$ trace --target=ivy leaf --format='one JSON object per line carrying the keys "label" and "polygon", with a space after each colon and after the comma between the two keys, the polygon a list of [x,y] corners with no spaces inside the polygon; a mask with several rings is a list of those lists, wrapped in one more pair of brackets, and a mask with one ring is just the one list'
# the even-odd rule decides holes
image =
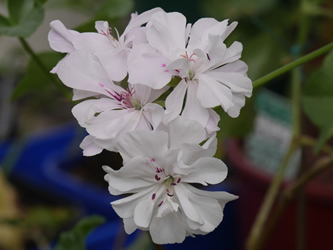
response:
{"label": "ivy leaf", "polygon": [[317,142],[314,149],[315,153],[318,153],[321,148],[326,142],[333,134],[333,119],[332,117],[333,111],[333,53],[332,51],[325,59],[324,63],[321,68],[314,72],[310,75],[304,89],[302,100],[303,109],[305,113],[314,124],[319,128],[320,134]]}
{"label": "ivy leaf", "polygon": [[55,250],[69,250],[67,249],[76,250],[84,250],[85,248],[85,239],[88,234],[95,228],[105,222],[105,220],[103,217],[95,215],[96,216],[91,216],[83,218],[82,220],[78,222],[74,228],[69,231],[61,233],[58,244],[55,248]]}
{"label": "ivy leaf", "polygon": [[5,23],[3,17],[0,18],[0,35],[14,36],[25,37],[32,35],[38,27],[42,24],[44,17],[44,10],[42,6],[33,0],[7,0],[8,7],[9,17]]}
{"label": "ivy leaf", "polygon": [[[47,87],[53,85],[50,81],[50,77],[54,77],[55,80],[58,81],[57,77],[49,72],[48,76],[33,59],[30,59],[25,77],[21,80],[14,90],[11,99],[13,101],[26,94],[36,91],[43,91]],[[45,66],[49,71],[58,63],[58,61],[62,59],[63,55],[59,53],[51,52],[46,52],[38,54],[38,56]]]}

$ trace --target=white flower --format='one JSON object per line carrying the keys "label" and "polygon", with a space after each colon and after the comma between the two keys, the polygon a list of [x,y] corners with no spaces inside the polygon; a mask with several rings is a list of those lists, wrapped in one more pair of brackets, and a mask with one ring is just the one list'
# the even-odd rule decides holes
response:
{"label": "white flower", "polygon": [[159,90],[154,90],[144,85],[138,84],[134,86],[129,85],[128,89],[126,90],[112,82],[105,70],[96,56],[83,50],[79,50],[71,53],[66,59],[59,64],[57,74],[64,84],[74,89],[74,100],[84,99],[90,97],[94,97],[78,104],[73,108],[72,112],[81,126],[86,128],[90,136],[85,139],[81,145],[85,155],[92,155],[98,153],[103,148],[113,151],[114,147],[115,139],[119,134],[136,130],[152,130],[153,127],[157,127],[163,118],[164,112],[163,107],[152,103],[169,87]]}
{"label": "white flower", "polygon": [[179,117],[170,122],[164,131],[136,131],[122,135],[118,140],[117,147],[124,160],[124,166],[117,172],[106,166],[103,167],[107,174],[104,179],[109,182],[109,190],[111,194],[116,195],[128,193],[132,195],[111,203],[116,212],[124,221],[125,231],[129,234],[133,232],[138,228],[144,230],[149,230],[153,241],[158,244],[179,243],[183,241],[186,236],[196,234],[206,234],[214,230],[221,223],[223,216],[223,209],[226,203],[238,197],[225,192],[213,192],[203,191],[193,187],[190,183],[199,183],[203,185],[219,183],[224,180],[227,174],[227,168],[221,160],[212,157],[216,150],[216,138],[210,138],[202,147],[198,144],[205,139],[206,132],[199,123]]}
{"label": "white flower", "polygon": [[201,18],[191,28],[190,24],[186,25],[186,18],[181,14],[176,12],[172,13],[158,12],[153,14],[147,25],[147,42],[134,47],[129,56],[129,82],[134,84],[142,82],[150,87],[158,89],[166,85],[175,76],[182,79],[166,100],[166,107],[169,121],[178,116],[181,112],[185,95],[187,93],[186,103],[181,116],[195,120],[204,126],[212,119],[209,109],[220,105],[231,117],[237,117],[241,108],[245,103],[245,96],[250,97],[252,93],[252,82],[246,75],[247,65],[239,59],[241,55],[242,43],[234,42],[228,49],[224,43],[224,40],[236,26],[235,22],[228,26],[228,20],[219,22],[212,18]]}
{"label": "white flower", "polygon": [[[75,31],[69,30],[58,20],[56,20],[50,23],[51,29],[48,37],[51,48],[58,52],[67,53],[72,53],[73,51],[82,49],[90,52],[97,56],[102,63],[110,77],[114,81],[121,81],[127,76],[127,56],[133,44],[141,42],[143,29],[146,27],[140,27],[147,22],[152,14],[163,10],[160,8],[155,8],[139,15],[136,13],[131,14],[131,19],[121,36],[116,29],[112,30],[106,21],[98,21],[95,23],[95,27],[98,33],[89,32],[83,33],[79,33]],[[51,72],[56,74],[57,70],[56,66]],[[138,33],[138,37],[136,40],[135,38]]]}

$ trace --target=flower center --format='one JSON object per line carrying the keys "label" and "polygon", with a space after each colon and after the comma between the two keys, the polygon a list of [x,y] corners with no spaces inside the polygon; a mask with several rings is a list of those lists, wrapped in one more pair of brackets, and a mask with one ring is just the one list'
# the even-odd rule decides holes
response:
{"label": "flower center", "polygon": [[[161,183],[165,184],[160,187],[161,188],[165,188],[166,194],[161,201],[158,206],[159,207],[166,201],[168,197],[172,198],[174,195],[174,187],[181,181],[181,177],[170,176],[170,175],[167,176],[164,169],[159,167],[154,158],[152,158],[151,161],[151,165],[154,169],[156,173],[155,176],[155,180],[160,183]],[[153,193],[152,196],[152,200],[155,200],[156,196],[156,193]]]}
{"label": "flower center", "polygon": [[98,84],[110,95],[116,100],[119,102],[118,104],[121,109],[128,109],[133,108],[136,110],[141,110],[142,108],[141,104],[138,102],[134,100],[133,96],[135,92],[133,88],[129,89],[128,87],[127,90],[128,91],[123,91],[119,92],[113,91],[113,93],[109,90],[106,87],[106,86],[101,83]]}
{"label": "flower center", "polygon": [[118,40],[116,39],[111,35],[112,29],[110,26],[106,31],[103,31],[103,30],[99,33],[107,37],[109,40],[111,44],[114,48],[118,47],[119,43],[119,34],[116,28],[115,29],[117,34]]}

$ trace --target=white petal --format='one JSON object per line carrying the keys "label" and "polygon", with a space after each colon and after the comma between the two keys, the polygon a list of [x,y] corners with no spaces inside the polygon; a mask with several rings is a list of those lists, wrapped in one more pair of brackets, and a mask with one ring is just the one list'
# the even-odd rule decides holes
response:
{"label": "white petal", "polygon": [[217,146],[217,139],[214,137],[212,137],[202,146],[196,144],[192,144],[184,143],[181,148],[181,152],[183,153],[181,160],[185,162],[184,163],[189,166],[193,164],[194,162],[202,157],[211,157],[215,155]]}
{"label": "white petal", "polygon": [[172,92],[170,93],[166,99],[165,103],[166,111],[166,119],[165,117],[166,123],[167,123],[174,119],[175,118],[179,115],[182,109],[185,95],[188,85],[185,81],[186,80],[181,80]]}
{"label": "white petal", "polygon": [[208,109],[209,114],[209,118],[205,127],[206,131],[208,135],[211,135],[217,131],[221,130],[220,129],[218,126],[218,124],[220,120],[220,116],[212,109]]}
{"label": "white petal", "polygon": [[202,219],[200,215],[195,208],[192,203],[193,202],[190,198],[188,194],[189,193],[186,189],[186,186],[182,183],[177,184],[174,189],[181,206],[182,210],[188,218],[194,222],[198,223],[202,225],[203,225],[204,221]]}
{"label": "white petal", "polygon": [[191,165],[192,170],[188,175],[184,176],[183,175],[182,181],[190,183],[199,183],[204,185],[211,184],[216,184],[221,182],[226,178],[227,174],[227,168],[225,164],[220,160],[216,158],[210,157],[202,157],[204,158],[200,158],[195,162]]}
{"label": "white petal", "polygon": [[238,117],[240,113],[240,109],[245,105],[245,98],[243,94],[239,94],[235,93],[234,95],[233,93],[233,98],[234,106],[228,109],[227,112],[229,115],[230,116],[234,118]]}
{"label": "white petal", "polygon": [[139,27],[144,24],[147,23],[153,14],[160,11],[162,11],[164,10],[158,7],[144,12],[139,15],[132,16],[132,17],[124,32],[122,36],[126,35],[128,32]]}
{"label": "white petal", "polygon": [[239,42],[236,41],[228,48],[227,49],[223,59],[220,63],[220,65],[225,64],[236,61],[237,60],[241,57],[241,54],[243,49],[243,45]]}
{"label": "white petal", "polygon": [[183,242],[186,236],[186,226],[180,212],[174,212],[160,218],[156,217],[153,218],[149,229],[153,242],[157,244],[168,244],[179,243]]}
{"label": "white petal", "polygon": [[94,141],[94,137],[90,135],[89,135],[85,137],[81,143],[79,147],[83,149],[83,155],[86,156],[92,156],[98,154],[102,152],[103,148],[99,147]]}
{"label": "white petal", "polygon": [[198,122],[204,127],[205,127],[208,121],[209,117],[209,112],[207,108],[202,107],[200,102],[197,97],[198,86],[198,82],[189,82],[188,85],[187,95],[186,102],[184,109],[182,113],[182,116],[187,119],[194,120]]}
{"label": "white petal", "polygon": [[108,78],[107,74],[99,62],[92,54],[85,52],[87,51],[79,50],[81,51],[76,51],[70,54],[65,61],[60,64],[57,73],[59,77],[65,85],[72,88],[101,94],[110,96],[106,90],[101,86],[105,86],[110,89],[120,92],[124,89],[116,85]]}
{"label": "white petal", "polygon": [[137,228],[137,226],[134,221],[133,217],[129,218],[125,218],[123,219],[124,227],[126,233],[129,234],[133,233]]}
{"label": "white petal", "polygon": [[147,188],[140,192],[112,202],[111,204],[116,213],[122,218],[129,218],[134,217],[134,213],[135,207],[142,201],[140,200],[144,199],[151,194],[150,193],[156,188],[154,187],[149,187],[151,188]]}
{"label": "white petal", "polygon": [[121,153],[126,155],[131,158],[138,156],[143,156],[147,157],[151,159],[160,155],[163,155],[168,149],[168,134],[164,132],[160,131],[133,131],[135,132],[125,134],[120,137],[118,142],[117,147]]}
{"label": "white petal", "polygon": [[198,80],[199,80],[198,92],[198,96],[197,96],[200,101],[202,106],[208,108],[209,108],[221,105],[224,109],[224,110],[228,110],[229,108],[233,106],[232,98],[232,94],[231,90],[227,87],[225,85],[221,84],[212,78],[208,76],[202,74]]}
{"label": "white petal", "polygon": [[198,144],[204,140],[206,139],[206,133],[203,126],[201,126],[198,122],[181,117],[177,117],[177,118],[170,122],[169,125],[169,138],[170,148],[180,148],[182,144],[187,143],[191,143]]}
{"label": "white petal", "polygon": [[96,56],[100,59],[101,63],[107,72],[108,74],[110,79],[117,82],[121,81],[126,77],[127,73],[127,57],[129,50],[128,48],[121,48],[121,47],[113,50],[105,51],[97,53],[96,52]]}
{"label": "white petal", "polygon": [[160,106],[156,104],[148,103],[143,108],[143,116],[147,118],[153,128],[157,128],[163,119],[164,115],[164,109]]}
{"label": "white petal", "polygon": [[50,46],[53,50],[60,52],[67,53],[73,52],[75,49],[72,43],[72,40],[75,35],[79,34],[77,31],[69,30],[63,25],[63,23],[58,20],[57,20],[50,22],[51,29],[48,35],[48,38]]}
{"label": "white petal", "polygon": [[119,102],[108,98],[101,98],[99,99],[93,99],[84,101],[78,104],[73,107],[72,112],[73,116],[77,119],[79,124],[84,127],[88,121],[95,118],[95,114],[98,113],[105,112],[103,111],[119,108]]}
{"label": "white petal", "polygon": [[[111,187],[124,193],[132,193],[139,189],[143,188],[147,188],[153,186],[157,184],[157,182],[154,177],[156,173],[152,167],[147,162],[147,160],[141,157],[134,158],[120,169],[121,170],[116,171],[104,165],[103,168],[107,173],[105,178],[108,182]],[[139,172],[142,171],[142,173]]]}
{"label": "white petal", "polygon": [[94,136],[99,139],[111,139],[117,136],[122,133],[133,131],[137,126],[139,122],[141,113],[139,111],[132,109],[127,109],[123,110],[109,110],[101,113],[87,124],[86,123],[86,128],[89,134]]}
{"label": "white petal", "polygon": [[220,69],[216,69],[205,73],[207,74],[206,75],[211,77],[217,81],[229,87],[232,91],[232,92],[241,93],[248,97],[252,96],[252,91],[253,87],[252,86],[252,82],[248,77],[241,73],[227,72],[221,71]]}
{"label": "white petal", "polygon": [[165,66],[169,63],[169,59],[157,53],[150,45],[146,44],[140,44],[132,49],[128,57],[128,67],[129,77],[128,81],[132,84],[143,84],[155,89],[160,89],[167,85],[170,81],[173,74],[165,69]]}
{"label": "white petal", "polygon": [[105,51],[110,51],[114,50],[114,48],[111,44],[108,38],[104,35],[98,33],[86,32],[87,33],[82,33],[78,35],[73,38],[73,44],[76,50],[78,50],[82,49],[92,53],[94,53],[102,51],[107,52]]}
{"label": "white petal", "polygon": [[170,49],[176,49],[178,48],[185,49],[185,45],[187,40],[185,37],[186,29],[186,18],[180,13],[176,12],[168,13],[162,12],[158,12],[151,16],[149,23],[150,26],[147,30],[147,38],[150,44],[161,53],[168,58],[170,55]]}

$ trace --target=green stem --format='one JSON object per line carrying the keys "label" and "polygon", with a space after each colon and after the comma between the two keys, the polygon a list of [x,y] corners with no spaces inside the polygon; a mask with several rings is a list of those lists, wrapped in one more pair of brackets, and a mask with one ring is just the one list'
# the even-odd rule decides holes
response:
{"label": "green stem", "polygon": [[314,59],[315,58],[328,52],[332,49],[333,49],[333,42],[327,45],[320,48],[286,65],[264,76],[253,82],[253,87],[255,88],[260,86],[277,77],[293,69],[294,68]]}
{"label": "green stem", "polygon": [[19,36],[19,40],[24,49],[37,64],[44,73],[48,78],[61,92],[67,99],[71,100],[71,95],[69,91],[68,91],[66,87],[56,80],[55,79],[51,74],[44,64],[32,49],[29,45],[24,38],[20,37]]}

